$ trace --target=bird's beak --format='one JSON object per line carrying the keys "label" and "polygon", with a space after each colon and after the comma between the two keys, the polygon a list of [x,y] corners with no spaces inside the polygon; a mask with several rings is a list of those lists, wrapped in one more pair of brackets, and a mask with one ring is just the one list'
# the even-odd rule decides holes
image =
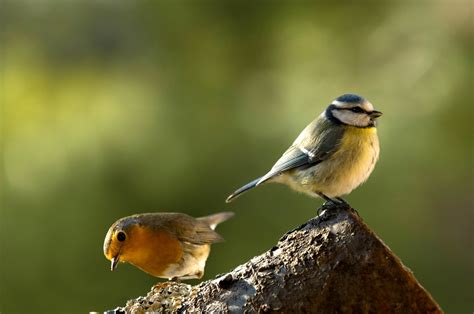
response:
{"label": "bird's beak", "polygon": [[370,117],[375,119],[376,118],[380,117],[381,115],[382,117],[382,112],[374,110],[370,113]]}
{"label": "bird's beak", "polygon": [[119,255],[118,255],[114,257],[113,257],[111,261],[111,271],[113,271],[116,267],[119,261]]}

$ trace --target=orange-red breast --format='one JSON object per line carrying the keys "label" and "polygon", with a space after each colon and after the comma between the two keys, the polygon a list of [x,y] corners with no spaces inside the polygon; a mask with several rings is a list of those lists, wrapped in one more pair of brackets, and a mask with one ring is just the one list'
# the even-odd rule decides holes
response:
{"label": "orange-red breast", "polygon": [[127,262],[156,277],[172,279],[188,279],[201,278],[204,273],[204,267],[210,251],[210,244],[223,241],[222,237],[213,230],[220,223],[235,215],[231,212],[223,212],[200,218],[196,218],[180,213],[153,213],[139,214],[122,218],[115,222],[108,231],[104,243],[104,253],[107,259],[111,261],[111,270],[114,270],[119,262]]}

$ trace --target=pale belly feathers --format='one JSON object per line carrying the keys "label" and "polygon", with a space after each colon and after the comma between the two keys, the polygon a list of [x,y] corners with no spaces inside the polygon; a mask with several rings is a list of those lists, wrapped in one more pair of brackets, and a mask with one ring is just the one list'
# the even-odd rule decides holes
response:
{"label": "pale belly feathers", "polygon": [[175,264],[171,264],[163,273],[160,277],[164,277],[169,278],[178,277],[181,279],[198,279],[202,277],[204,273],[204,270],[207,258],[210,252],[210,245],[193,245],[189,243],[184,243],[184,253],[182,258],[179,262]]}

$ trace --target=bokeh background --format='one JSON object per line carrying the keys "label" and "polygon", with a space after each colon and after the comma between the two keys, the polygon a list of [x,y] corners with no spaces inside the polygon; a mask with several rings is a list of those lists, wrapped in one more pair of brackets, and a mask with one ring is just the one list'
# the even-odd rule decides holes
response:
{"label": "bokeh background", "polygon": [[277,185],[262,186],[229,205],[223,202],[232,190],[267,171],[298,133],[336,97],[348,91],[364,95],[385,115],[380,119],[381,158],[369,181],[346,198],[399,257],[448,313],[469,313],[473,311],[473,127],[473,9],[471,1],[367,1],[356,4],[325,5],[319,2],[261,1],[2,1],[0,6],[1,196],[0,229],[0,312],[70,312],[103,311],[124,304],[127,299],[145,294],[158,280],[128,265],[120,265],[114,273],[102,252],[103,237],[111,224],[120,217],[140,212],[161,211],[180,211],[196,216],[227,210],[236,211],[236,217],[218,228],[227,242],[213,246],[204,278],[213,278],[271,247],[282,234],[311,218],[321,203]]}

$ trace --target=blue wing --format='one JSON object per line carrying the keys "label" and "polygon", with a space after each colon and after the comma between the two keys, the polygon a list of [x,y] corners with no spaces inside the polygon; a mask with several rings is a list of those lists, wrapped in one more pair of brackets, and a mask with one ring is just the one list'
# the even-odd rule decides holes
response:
{"label": "blue wing", "polygon": [[332,124],[326,120],[317,120],[308,126],[300,135],[294,143],[288,149],[275,164],[270,171],[261,178],[256,185],[259,185],[286,171],[297,168],[307,168],[318,164],[325,160],[335,152],[339,146],[345,130],[343,126]]}

